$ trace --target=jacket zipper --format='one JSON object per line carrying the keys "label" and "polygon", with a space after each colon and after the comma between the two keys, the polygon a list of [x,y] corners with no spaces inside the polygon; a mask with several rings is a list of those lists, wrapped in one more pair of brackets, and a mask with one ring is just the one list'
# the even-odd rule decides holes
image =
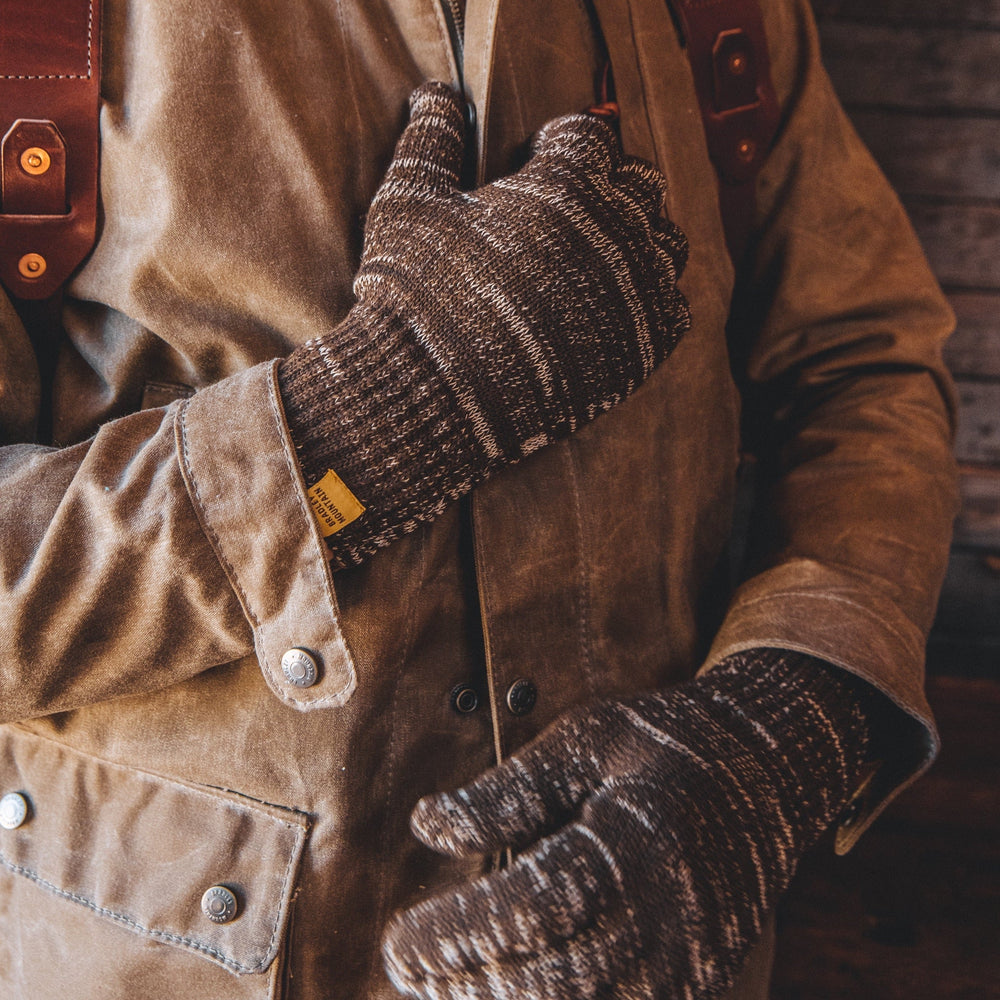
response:
{"label": "jacket zipper", "polygon": [[468,98],[466,87],[464,69],[464,54],[465,8],[462,0],[439,0],[439,7],[446,25],[450,43],[452,57],[457,77],[458,89],[464,102],[464,108],[466,128],[466,155],[462,170],[462,184],[473,185],[481,180],[482,158],[477,139],[477,112],[475,104]]}
{"label": "jacket zipper", "polygon": [[464,17],[460,0],[440,0],[440,5],[448,28],[454,60],[458,74],[458,80],[461,91],[465,92],[464,71]]}

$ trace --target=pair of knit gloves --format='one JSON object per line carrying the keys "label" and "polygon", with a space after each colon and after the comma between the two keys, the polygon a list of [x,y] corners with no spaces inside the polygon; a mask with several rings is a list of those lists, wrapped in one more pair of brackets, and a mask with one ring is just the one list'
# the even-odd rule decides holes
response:
{"label": "pair of knit gloves", "polygon": [[[710,998],[726,990],[803,852],[844,807],[859,781],[869,737],[864,686],[842,672],[799,653],[758,649],[731,657],[700,677],[667,691],[572,711],[522,750],[465,788],[423,799],[412,814],[412,829],[431,849],[459,856],[515,849],[511,865],[399,913],[388,927],[382,948],[389,977],[401,993],[424,998]],[[447,86],[431,83],[414,92],[410,120],[369,212],[353,310],[334,331],[299,348],[279,366],[279,384],[307,486],[334,472],[358,504],[328,540],[334,569],[354,563],[435,515],[492,473],[578,428],[630,395],[665,359],[689,324],[688,306],[676,287],[688,250],[682,232],[661,217],[666,181],[653,166],[624,155],[610,126],[584,113],[559,119],[540,130],[528,165],[512,175],[471,191],[459,187],[465,128],[460,102]]]}

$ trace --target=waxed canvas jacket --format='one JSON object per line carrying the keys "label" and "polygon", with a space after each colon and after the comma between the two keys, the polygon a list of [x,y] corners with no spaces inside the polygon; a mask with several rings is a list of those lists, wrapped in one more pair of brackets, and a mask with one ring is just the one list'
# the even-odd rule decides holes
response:
{"label": "waxed canvas jacket", "polygon": [[[738,649],[767,645],[806,650],[871,680],[904,710],[860,813],[840,834],[847,845],[884,798],[931,759],[936,741],[921,682],[924,643],[946,558],[954,502],[949,391],[939,352],[952,321],[899,206],[840,111],[821,66],[806,0],[763,2],[782,123],[758,187],[757,219],[736,328],[736,375],[760,425],[763,512],[753,519],[750,575],[733,595],[726,584],[742,411],[725,331],[734,282],[689,67],[664,0],[600,0],[601,34],[579,0],[469,0],[462,69],[478,114],[480,178],[492,178],[519,163],[530,134],[551,117],[591,105],[605,45],[614,64],[626,151],[655,161],[670,182],[668,213],[687,233],[692,254],[682,281],[694,324],[666,365],[631,399],[574,436],[509,469],[362,567],[330,576],[275,388],[275,358],[334,326],[349,307],[364,213],[405,120],[408,93],[425,78],[459,82],[459,58],[439,0],[105,0],[100,240],[66,295],[63,342],[50,388],[54,448],[34,444],[41,391],[30,345],[8,301],[0,302],[0,790],[20,793],[31,806],[25,823],[0,833],[0,995],[25,1000],[198,996],[229,1000],[389,997],[376,943],[388,913],[482,867],[433,857],[407,834],[407,814],[419,795],[469,779],[576,702],[669,684]],[[279,664],[289,647],[310,649],[321,667],[312,687],[290,684]],[[216,925],[200,909],[206,888],[227,885],[239,900],[237,919]],[[511,700],[516,681],[530,682],[535,704]]]}

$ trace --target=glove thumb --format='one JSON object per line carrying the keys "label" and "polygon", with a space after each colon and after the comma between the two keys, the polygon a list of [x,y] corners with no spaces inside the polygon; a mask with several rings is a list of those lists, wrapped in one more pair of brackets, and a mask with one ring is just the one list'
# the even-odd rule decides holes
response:
{"label": "glove thumb", "polygon": [[446,84],[439,82],[421,84],[410,97],[410,120],[397,143],[393,159],[387,172],[383,188],[392,183],[416,185],[437,190],[451,190],[458,187],[464,154],[465,138],[465,124],[461,102],[456,92]]}
{"label": "glove thumb", "polygon": [[555,728],[509,759],[482,774],[471,783],[456,791],[427,796],[418,802],[411,816],[411,829],[418,839],[440,853],[458,856],[490,853],[508,847],[520,849],[560,826],[573,815],[581,801],[589,795],[598,777],[580,757],[566,752],[561,729]]}

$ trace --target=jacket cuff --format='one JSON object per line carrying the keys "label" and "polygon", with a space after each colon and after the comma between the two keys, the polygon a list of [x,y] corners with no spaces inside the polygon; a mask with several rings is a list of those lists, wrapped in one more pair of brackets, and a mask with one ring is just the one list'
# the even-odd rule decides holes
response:
{"label": "jacket cuff", "polygon": [[[257,655],[268,687],[285,703],[301,711],[346,704],[356,686],[355,668],[339,624],[339,613],[326,551],[308,502],[278,392],[275,361],[253,367],[198,392],[179,408],[176,427],[179,462],[196,512],[252,627]],[[291,649],[304,649],[318,666],[315,684],[299,687],[282,669],[282,656]]]}
{"label": "jacket cuff", "polygon": [[925,634],[902,614],[884,582],[863,578],[844,568],[821,564],[810,560],[797,560],[769,569],[749,580],[737,591],[701,672],[710,669],[732,654],[756,648],[773,648],[800,651],[854,674],[885,695],[894,708],[888,734],[878,733],[883,758],[875,770],[862,784],[839,822],[836,840],[837,853],[846,853],[891,800],[930,766],[939,751],[939,736],[923,689]]}

